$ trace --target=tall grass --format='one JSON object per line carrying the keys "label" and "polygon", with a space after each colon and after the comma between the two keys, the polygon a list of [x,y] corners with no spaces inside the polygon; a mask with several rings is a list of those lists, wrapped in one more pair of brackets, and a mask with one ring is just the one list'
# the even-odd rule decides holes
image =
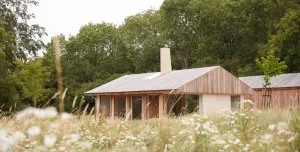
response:
{"label": "tall grass", "polygon": [[9,117],[3,117],[0,121],[0,151],[6,150],[17,151],[117,151],[215,151],[299,151],[300,145],[300,139],[299,135],[300,129],[300,109],[288,110],[283,110],[277,109],[260,112],[262,111],[248,110],[233,112],[224,112],[212,115],[199,115],[195,113],[175,118],[173,117],[168,117],[161,119],[140,120],[136,121],[116,120],[112,122],[108,120],[102,121],[96,126],[94,122],[94,116],[88,115],[61,115],[53,116],[53,112],[50,118],[37,116],[42,111],[29,113],[28,116],[20,118],[19,114]]}

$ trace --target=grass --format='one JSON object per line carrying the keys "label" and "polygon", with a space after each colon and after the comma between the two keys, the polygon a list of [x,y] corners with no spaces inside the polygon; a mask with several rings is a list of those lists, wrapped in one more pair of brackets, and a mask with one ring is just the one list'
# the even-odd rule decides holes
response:
{"label": "grass", "polygon": [[[176,118],[151,119],[144,121],[132,121],[126,122],[121,120],[117,120],[113,122],[106,122],[95,126],[94,117],[90,115],[66,117],[57,116],[49,118],[37,118],[34,116],[30,116],[19,119],[14,116],[1,118],[0,123],[0,151],[6,150],[17,151],[123,151],[165,151],[182,151],[186,152],[193,151],[298,151],[300,147],[299,139],[300,125],[300,109],[294,109],[293,111],[276,109],[265,111],[248,110],[236,112],[224,112],[213,115],[204,115],[192,114]],[[37,131],[35,135],[27,131],[30,127],[34,132],[33,126],[40,128],[40,132]]]}

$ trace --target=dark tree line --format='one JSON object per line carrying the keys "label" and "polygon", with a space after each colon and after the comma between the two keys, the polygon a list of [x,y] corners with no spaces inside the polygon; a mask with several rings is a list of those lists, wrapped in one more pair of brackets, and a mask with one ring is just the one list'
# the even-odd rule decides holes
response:
{"label": "dark tree line", "polygon": [[[81,96],[86,91],[125,74],[159,71],[159,51],[161,47],[171,47],[173,69],[197,68],[207,66],[220,65],[237,76],[255,75],[263,74],[256,65],[255,59],[266,55],[273,50],[275,56],[286,62],[288,68],[283,72],[300,72],[300,0],[294,0],[173,0],[165,0],[159,10],[150,9],[132,16],[127,17],[120,26],[109,23],[89,23],[83,26],[77,34],[68,38],[60,34],[62,50],[62,64],[64,80],[64,87],[68,88],[66,100],[66,108],[70,107],[75,95]],[[29,61],[25,60],[27,55],[33,55],[45,45],[36,37],[44,35],[44,29],[37,25],[29,26],[26,19],[32,17],[27,11],[27,7],[30,3],[35,4],[37,2],[22,0],[17,3],[11,0],[4,0],[4,4],[0,4],[0,77],[0,103],[6,103],[7,107],[17,102],[24,105],[31,103],[32,97],[24,94],[24,87],[17,82],[19,78],[15,76],[22,71],[22,67],[15,63],[19,59],[26,65],[30,66]],[[46,68],[49,73],[47,80],[42,83],[42,95],[39,100],[41,104],[47,101],[57,90],[53,44],[49,43],[45,47],[45,53],[41,59],[42,68]],[[15,5],[19,11],[13,12],[10,5]],[[53,100],[50,104],[57,105],[57,101]],[[90,101],[93,99],[86,96],[86,100]]]}

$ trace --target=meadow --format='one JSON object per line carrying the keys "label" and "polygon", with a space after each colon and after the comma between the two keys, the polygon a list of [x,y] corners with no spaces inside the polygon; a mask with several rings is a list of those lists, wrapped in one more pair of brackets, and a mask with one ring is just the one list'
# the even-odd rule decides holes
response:
{"label": "meadow", "polygon": [[175,118],[169,117],[161,119],[139,120],[128,121],[122,120],[116,120],[112,122],[101,118],[99,123],[96,126],[94,115],[76,115],[65,113],[59,115],[55,108],[49,107],[44,109],[27,108],[9,117],[2,117],[0,120],[0,151],[49,151],[53,152],[58,151],[125,151],[151,151],[155,152],[162,151],[164,152],[181,151],[187,152],[194,151],[290,151],[295,152],[300,150],[300,109],[298,108],[287,110],[276,109],[263,111],[255,110],[245,110],[232,112],[228,111],[224,111],[213,115],[200,115],[195,113]]}

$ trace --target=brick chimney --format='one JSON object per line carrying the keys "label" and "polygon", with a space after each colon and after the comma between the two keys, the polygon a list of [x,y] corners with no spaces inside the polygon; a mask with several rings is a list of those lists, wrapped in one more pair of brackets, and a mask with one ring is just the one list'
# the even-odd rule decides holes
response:
{"label": "brick chimney", "polygon": [[171,72],[172,71],[171,60],[170,52],[170,48],[161,48],[160,51],[160,64],[161,74],[167,74]]}

